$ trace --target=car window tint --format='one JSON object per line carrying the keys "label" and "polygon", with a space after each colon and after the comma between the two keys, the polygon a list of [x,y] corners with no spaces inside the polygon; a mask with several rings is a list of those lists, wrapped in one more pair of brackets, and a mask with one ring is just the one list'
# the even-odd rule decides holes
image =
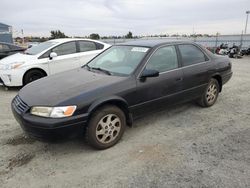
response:
{"label": "car window tint", "polygon": [[49,58],[49,56],[51,52],[51,50],[48,50],[48,51],[43,54],[43,55],[39,57],[39,59],[44,58]]}
{"label": "car window tint", "polygon": [[79,44],[80,52],[84,52],[89,51],[96,50],[96,46],[94,42],[84,41],[79,41]]}
{"label": "car window tint", "polygon": [[76,46],[75,42],[70,42],[63,44],[56,47],[52,50],[53,52],[57,53],[58,56],[65,55],[69,54],[76,53]]}
{"label": "car window tint", "polygon": [[174,46],[166,46],[168,47],[163,47],[159,49],[152,55],[147,64],[146,69],[150,69],[157,70],[157,71],[162,72],[174,69],[178,67],[178,61],[176,51]]}
{"label": "car window tint", "polygon": [[100,43],[95,43],[97,47],[97,49],[103,49],[104,47],[104,45]]}
{"label": "car window tint", "polygon": [[193,45],[186,44],[184,45],[179,45],[179,49],[181,54],[183,65],[184,66],[192,65],[198,63],[206,61],[206,58],[204,54],[200,49]]}

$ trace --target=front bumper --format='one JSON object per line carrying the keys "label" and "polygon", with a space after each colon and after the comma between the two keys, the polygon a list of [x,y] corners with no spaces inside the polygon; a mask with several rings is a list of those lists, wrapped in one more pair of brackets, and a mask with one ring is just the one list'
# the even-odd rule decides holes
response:
{"label": "front bumper", "polygon": [[13,100],[11,105],[13,114],[15,118],[21,126],[24,131],[29,135],[40,138],[48,139],[65,138],[72,137],[76,136],[80,134],[83,134],[84,128],[87,124],[88,114],[78,115],[70,117],[64,118],[48,118],[36,116],[30,114],[29,111],[25,112],[21,112],[20,109],[16,105]]}
{"label": "front bumper", "polygon": [[0,70],[0,85],[8,86],[12,87],[10,86],[21,86],[23,85],[22,80],[24,74],[24,70],[20,69],[15,69],[17,70]]}

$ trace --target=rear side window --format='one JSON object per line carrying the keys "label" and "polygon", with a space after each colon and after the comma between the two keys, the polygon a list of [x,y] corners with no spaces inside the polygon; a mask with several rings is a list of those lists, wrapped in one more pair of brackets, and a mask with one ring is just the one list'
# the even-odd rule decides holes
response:
{"label": "rear side window", "polygon": [[204,53],[198,48],[196,46],[188,44],[183,44],[185,45],[178,45],[181,54],[183,66],[186,66],[195,64],[207,61],[208,60]]}
{"label": "rear side window", "polygon": [[84,41],[79,41],[79,48],[80,52],[84,52],[89,51],[96,50],[96,46],[94,42]]}
{"label": "rear side window", "polygon": [[151,57],[148,62],[146,69],[150,69],[157,70],[157,71],[162,72],[170,70],[177,68],[178,68],[178,61],[176,51],[174,46],[166,46],[168,47],[163,47],[157,50]]}
{"label": "rear side window", "polygon": [[65,43],[58,46],[51,50],[54,52],[57,53],[58,56],[66,55],[76,53],[76,43],[74,42],[67,42],[69,43]]}

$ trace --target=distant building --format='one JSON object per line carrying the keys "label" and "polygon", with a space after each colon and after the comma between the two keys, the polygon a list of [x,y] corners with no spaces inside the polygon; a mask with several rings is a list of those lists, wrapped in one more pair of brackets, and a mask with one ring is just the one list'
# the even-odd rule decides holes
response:
{"label": "distant building", "polygon": [[0,24],[0,42],[14,43],[13,42],[12,31],[12,27],[8,25],[1,23]]}

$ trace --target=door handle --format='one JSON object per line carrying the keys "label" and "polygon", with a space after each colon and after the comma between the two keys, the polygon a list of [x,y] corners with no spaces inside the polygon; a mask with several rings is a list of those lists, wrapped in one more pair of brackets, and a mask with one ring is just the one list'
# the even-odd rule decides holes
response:
{"label": "door handle", "polygon": [[178,79],[177,77],[176,82],[179,82],[183,80],[183,78],[181,77],[179,78]]}

